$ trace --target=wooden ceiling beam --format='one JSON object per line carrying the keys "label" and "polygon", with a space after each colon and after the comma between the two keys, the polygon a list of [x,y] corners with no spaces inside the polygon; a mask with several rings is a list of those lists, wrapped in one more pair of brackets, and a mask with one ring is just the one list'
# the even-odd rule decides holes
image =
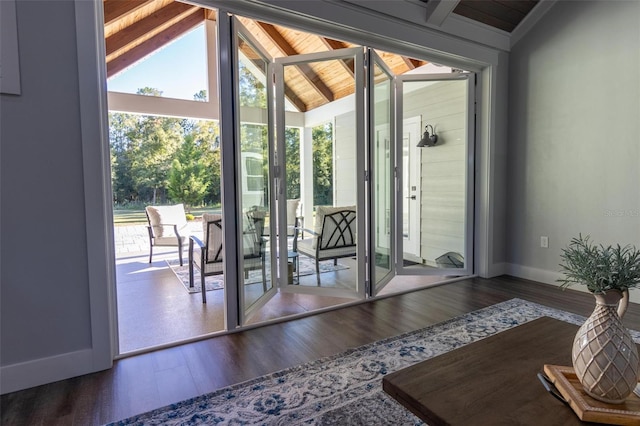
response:
{"label": "wooden ceiling beam", "polygon": [[[264,61],[261,56],[257,54],[252,46],[247,43],[241,43],[239,48],[244,55],[244,56],[248,61],[252,62],[255,68],[261,75],[260,77],[267,79],[263,71]],[[301,112],[307,112],[307,106],[286,84],[284,89],[285,93],[285,97]],[[253,71],[254,74],[257,71]]]}
{"label": "wooden ceiling beam", "polygon": [[322,42],[330,49],[333,50],[337,50],[347,48],[349,48],[349,45],[347,43],[333,39],[325,37],[321,37]]}
{"label": "wooden ceiling beam", "polygon": [[[107,61],[110,61],[114,55],[117,56],[119,51],[126,51],[130,46],[138,44],[178,22],[188,15],[199,9],[198,7],[183,3],[178,2],[174,2],[143,19],[111,36],[106,38],[106,51]],[[200,16],[205,16],[201,12]]]}
{"label": "wooden ceiling beam", "polygon": [[[341,41],[336,40],[324,37],[320,37],[320,39],[325,46],[330,50],[337,50],[346,48],[350,48],[347,44]],[[344,68],[352,77],[355,75],[354,66],[354,59],[348,59],[346,60],[342,60],[340,61]]]}
{"label": "wooden ceiling beam", "polygon": [[163,46],[169,43],[181,35],[192,29],[204,21],[204,14],[203,9],[195,8],[192,13],[177,23],[169,27],[123,54],[118,56],[107,62],[107,78],[111,77],[121,71]]}
{"label": "wooden ceiling beam", "polygon": [[293,92],[289,87],[285,85],[284,92],[285,90],[285,97],[297,108],[299,112],[306,112],[308,109],[307,105],[298,97],[296,93]]}
{"label": "wooden ceiling beam", "polygon": [[213,21],[217,21],[217,10],[205,8],[205,19],[208,20]]}
{"label": "wooden ceiling beam", "polygon": [[118,0],[106,0],[103,2],[104,18],[104,22],[105,26],[112,24],[116,21],[121,19],[133,13],[141,8],[154,2],[156,0],[130,0],[126,1]]}
{"label": "wooden ceiling beam", "polygon": [[402,56],[402,59],[407,66],[408,69],[411,70],[415,69],[425,64],[425,62],[414,59],[408,57]]}
{"label": "wooden ceiling beam", "polygon": [[[334,99],[334,94],[330,89],[322,80],[320,76],[316,74],[310,66],[306,64],[297,64],[296,67],[305,79],[326,102],[332,102]],[[286,56],[290,56],[299,54],[284,38],[273,25],[257,21],[256,23],[260,29],[264,32],[279,50]]]}

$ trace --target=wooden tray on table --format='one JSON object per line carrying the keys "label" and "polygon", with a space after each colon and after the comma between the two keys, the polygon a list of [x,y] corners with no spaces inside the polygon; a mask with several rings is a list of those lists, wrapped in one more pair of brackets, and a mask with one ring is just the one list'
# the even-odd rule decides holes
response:
{"label": "wooden tray on table", "polygon": [[640,425],[640,398],[633,393],[621,404],[610,404],[599,401],[586,394],[575,373],[572,367],[545,364],[544,369],[545,373],[552,381],[558,390],[569,404],[581,421],[594,422],[616,425]]}

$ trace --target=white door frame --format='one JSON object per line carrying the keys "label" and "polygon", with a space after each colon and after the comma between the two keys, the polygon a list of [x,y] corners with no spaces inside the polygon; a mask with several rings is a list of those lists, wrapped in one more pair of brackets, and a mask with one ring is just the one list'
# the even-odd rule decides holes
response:
{"label": "white door frame", "polygon": [[[403,253],[398,255],[404,256],[408,255],[414,258],[416,262],[421,262],[420,253],[420,237],[421,233],[420,224],[421,197],[418,196],[421,192],[420,170],[421,164],[421,153],[416,145],[421,136],[422,120],[421,116],[408,118],[403,120],[403,125],[402,150],[404,150],[404,142],[408,138],[408,158],[410,169],[409,181],[406,185],[411,186],[410,193],[417,198],[406,201],[406,205],[411,207],[409,214],[409,235],[405,237],[402,226],[400,229],[403,240]],[[403,167],[402,183],[405,184],[404,180],[406,172]],[[404,215],[404,201],[408,199],[406,194],[402,200],[403,204],[403,217]],[[404,161],[404,151],[403,157],[397,161]],[[398,220],[403,221],[404,217]]]}
{"label": "white door frame", "polygon": [[[397,233],[396,238],[397,244],[396,273],[400,275],[418,275],[471,276],[474,271],[474,220],[475,208],[474,204],[475,184],[475,83],[475,73],[454,73],[447,74],[403,75],[396,77],[398,98],[396,111],[399,117],[403,117],[404,102],[403,95],[403,82],[456,81],[466,81],[466,109],[465,124],[466,134],[465,155],[464,204],[464,255],[465,260],[463,268],[408,268],[404,266],[403,257],[402,219],[403,215],[403,204],[399,201],[396,205],[398,212],[396,224]],[[402,179],[403,174],[402,153],[402,143],[396,143],[398,161],[396,163],[399,170],[396,177],[401,181],[396,185],[398,192],[397,197],[398,201],[404,197]],[[397,140],[401,141],[403,130],[402,126],[398,126],[398,133]],[[423,149],[437,149],[435,148],[419,148]]]}

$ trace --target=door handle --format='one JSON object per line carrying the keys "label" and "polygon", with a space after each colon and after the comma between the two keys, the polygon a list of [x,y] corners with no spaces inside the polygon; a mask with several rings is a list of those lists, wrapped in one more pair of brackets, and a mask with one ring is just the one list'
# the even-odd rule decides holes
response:
{"label": "door handle", "polygon": [[405,197],[408,199],[416,200],[416,196],[414,194],[413,196]]}

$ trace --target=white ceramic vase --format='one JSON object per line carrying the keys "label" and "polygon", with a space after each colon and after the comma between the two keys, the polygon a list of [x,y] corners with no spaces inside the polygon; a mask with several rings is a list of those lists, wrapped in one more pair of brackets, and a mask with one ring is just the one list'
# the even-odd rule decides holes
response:
{"label": "white ceramic vase", "polygon": [[628,290],[623,292],[610,290],[605,294],[595,294],[596,304],[595,310],[578,331],[574,340],[572,354],[573,366],[577,376],[585,391],[588,395],[596,399],[607,403],[616,404],[622,403],[632,393],[638,382],[638,375],[640,367],[637,348],[629,332],[623,324],[621,319],[625,313],[629,298]]}

